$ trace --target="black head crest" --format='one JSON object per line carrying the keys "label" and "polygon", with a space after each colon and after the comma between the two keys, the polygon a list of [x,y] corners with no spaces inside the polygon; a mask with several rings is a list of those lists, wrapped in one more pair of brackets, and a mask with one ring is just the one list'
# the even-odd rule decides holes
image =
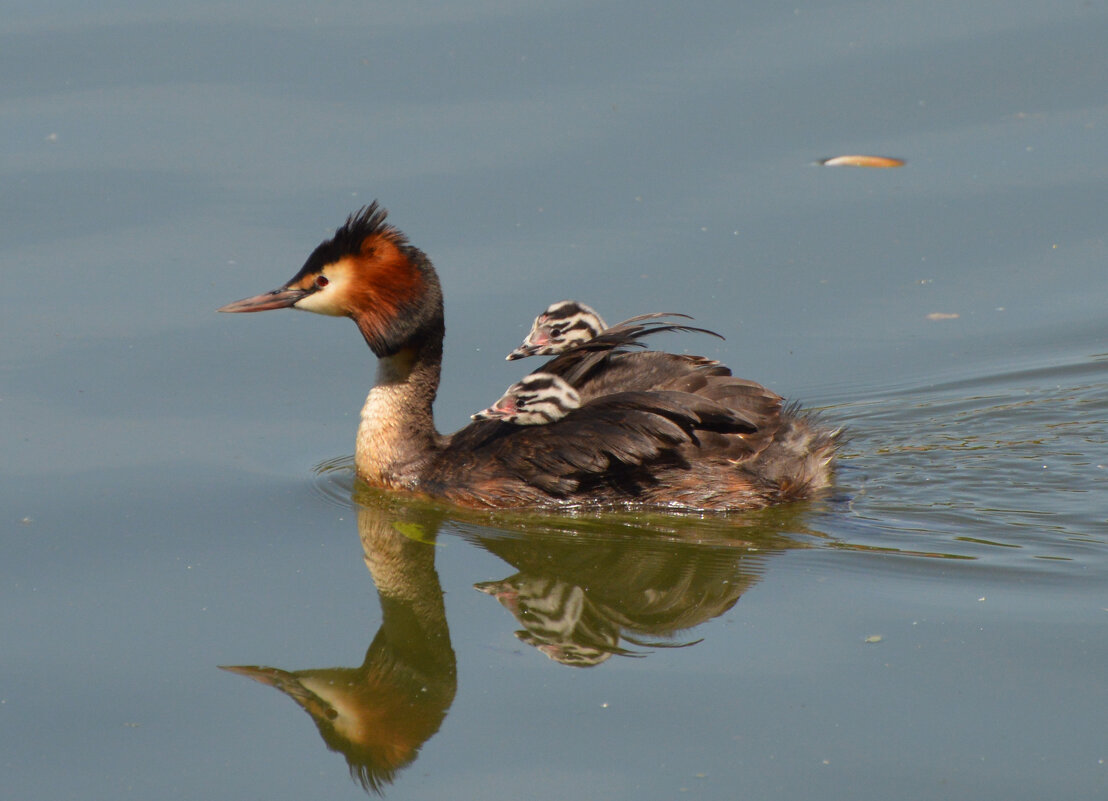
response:
{"label": "black head crest", "polygon": [[374,201],[349,216],[344,225],[337,229],[333,237],[320,244],[311,254],[299,272],[289,283],[296,282],[306,275],[319,272],[327,265],[336,262],[345,257],[362,254],[366,239],[373,236],[385,237],[398,247],[408,247],[408,241],[404,234],[387,222],[387,210]]}
{"label": "black head crest", "polygon": [[386,221],[388,212],[376,200],[349,216],[344,225],[337,230],[331,242],[341,256],[360,253],[364,241],[371,236],[383,236],[399,247],[406,246],[408,242],[405,235]]}

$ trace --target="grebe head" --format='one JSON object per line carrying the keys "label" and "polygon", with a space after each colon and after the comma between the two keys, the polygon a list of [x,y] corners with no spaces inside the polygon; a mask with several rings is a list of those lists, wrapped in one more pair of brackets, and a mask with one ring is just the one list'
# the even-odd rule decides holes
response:
{"label": "grebe head", "polygon": [[570,300],[554,303],[535,319],[531,331],[520,346],[507,355],[507,361],[534,355],[553,355],[563,352],[576,345],[594,338],[608,327],[602,318],[589,306]]}
{"label": "grebe head", "polygon": [[471,416],[475,420],[497,419],[520,425],[541,425],[555,422],[580,406],[580,399],[576,390],[560,377],[549,373],[533,373],[509,387],[505,394],[490,407]]}
{"label": "grebe head", "polygon": [[330,240],[324,241],[314,250],[298,273],[281,288],[220,307],[221,312],[254,312],[290,307],[325,315],[350,317],[356,322],[371,349],[379,357],[395,355],[417,336],[436,327],[441,338],[442,302],[439,282],[427,257],[410,244],[400,231],[386,222],[387,212],[375,202],[351,215]]}

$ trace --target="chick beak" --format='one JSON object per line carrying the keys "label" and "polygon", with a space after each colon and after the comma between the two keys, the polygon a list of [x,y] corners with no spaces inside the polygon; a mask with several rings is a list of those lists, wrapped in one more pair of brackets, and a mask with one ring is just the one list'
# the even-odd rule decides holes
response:
{"label": "chick beak", "polygon": [[509,397],[507,398],[502,398],[494,404],[486,409],[470,416],[472,420],[479,420],[502,419],[518,412],[518,408],[514,398]]}
{"label": "chick beak", "polygon": [[310,293],[310,291],[295,287],[285,286],[266,293],[232,302],[218,309],[217,311],[231,313],[254,312],[291,307],[301,299]]}
{"label": "chick beak", "polygon": [[494,407],[490,407],[486,409],[471,415],[471,420],[477,421],[497,419],[502,419],[505,415]]}
{"label": "chick beak", "polygon": [[528,346],[520,346],[508,354],[505,358],[509,361],[515,360],[527,357],[531,355],[535,352],[535,348]]}
{"label": "chick beak", "polygon": [[551,343],[551,336],[544,330],[534,331],[528,336],[526,341],[506,356],[506,360],[510,361],[531,356],[541,352],[546,347]]}
{"label": "chick beak", "polygon": [[530,338],[506,356],[506,360],[510,361],[542,353],[544,349],[550,342],[550,336],[542,334]]}

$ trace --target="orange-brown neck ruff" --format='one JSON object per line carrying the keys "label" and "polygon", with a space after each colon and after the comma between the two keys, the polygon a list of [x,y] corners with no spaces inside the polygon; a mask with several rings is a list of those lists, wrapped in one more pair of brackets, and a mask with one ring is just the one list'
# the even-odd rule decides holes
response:
{"label": "orange-brown neck ruff", "polygon": [[370,347],[378,357],[393,354],[407,342],[418,327],[419,308],[428,295],[428,287],[419,263],[422,254],[410,247],[401,248],[387,230],[372,234],[363,241],[360,254],[348,257],[335,266],[350,270],[349,301],[352,316]]}

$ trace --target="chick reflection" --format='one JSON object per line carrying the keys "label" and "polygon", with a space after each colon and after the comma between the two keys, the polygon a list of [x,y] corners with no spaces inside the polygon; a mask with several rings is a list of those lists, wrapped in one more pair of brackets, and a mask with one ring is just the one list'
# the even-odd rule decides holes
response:
{"label": "chick reflection", "polygon": [[[378,591],[383,621],[360,666],[287,671],[272,667],[226,666],[222,668],[280,690],[310,714],[327,746],[345,756],[352,776],[368,791],[378,792],[417,757],[422,744],[437,732],[456,693],[456,665],[447,627],[441,587],[434,566],[434,537],[440,523],[375,495],[358,501],[370,504],[358,509],[358,524],[366,563]],[[424,532],[424,537],[414,537],[413,532]]]}
{"label": "chick reflection", "polygon": [[616,518],[511,525],[513,535],[489,536],[489,530],[465,527],[463,534],[520,571],[503,580],[479,582],[475,588],[496,598],[523,627],[515,636],[559,663],[579,667],[596,666],[615,655],[644,656],[642,648],[694,646],[699,640],[676,641],[680,633],[727,612],[758,579],[768,555],[799,544],[777,533],[782,530],[798,531],[795,512],[775,510],[760,517],[752,516],[741,522],[729,518]]}

